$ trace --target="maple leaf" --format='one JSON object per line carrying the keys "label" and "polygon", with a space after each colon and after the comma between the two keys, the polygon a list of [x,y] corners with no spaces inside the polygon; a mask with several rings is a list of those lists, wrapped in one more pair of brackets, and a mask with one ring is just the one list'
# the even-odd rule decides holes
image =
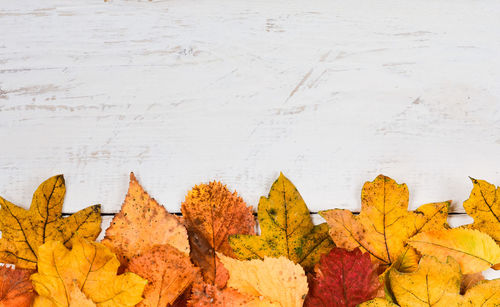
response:
{"label": "maple leaf", "polygon": [[202,184],[194,186],[188,193],[181,207],[184,220],[189,236],[191,248],[191,258],[196,265],[201,268],[203,276],[206,282],[223,287],[227,281],[228,275],[216,255],[216,251],[229,256],[234,256],[232,250],[227,241],[229,235],[241,233],[248,234],[255,234],[255,221],[252,212],[251,207],[247,207],[242,198],[238,196],[236,192],[230,192],[227,187],[219,182],[211,182],[208,184]]}
{"label": "maple leaf", "polygon": [[[365,183],[362,190],[362,207],[361,212],[357,217],[347,210],[336,209],[319,212],[327,222],[330,228],[330,235],[337,246],[351,250],[357,247],[371,254],[372,259],[384,267],[390,267],[407,249],[405,243],[407,239],[421,232],[438,229],[448,228],[447,218],[449,202],[434,203],[423,205],[413,212],[407,211],[409,194],[406,184],[398,184],[392,179],[383,175],[378,175],[374,181]],[[408,262],[406,265],[412,266]]]}
{"label": "maple leaf", "polygon": [[418,234],[410,239],[408,243],[415,248],[422,254],[432,255],[443,261],[450,255],[460,263],[463,274],[469,274],[479,272],[488,269],[493,265],[500,262],[500,248],[492,238],[485,234],[476,230],[456,228],[454,229],[432,231]]}
{"label": "maple leaf", "polygon": [[381,285],[378,280],[377,267],[372,264],[369,253],[362,253],[358,248],[351,251],[339,248],[333,248],[329,253],[322,256],[319,262],[315,267],[315,273],[310,282],[310,290],[305,302],[305,306],[332,306],[353,307],[376,296]]}
{"label": "maple leaf", "polygon": [[4,265],[0,265],[0,307],[30,307],[35,295],[32,284],[28,277],[32,274],[30,270],[9,268]]}
{"label": "maple leaf", "polygon": [[266,302],[261,304],[265,306],[270,306],[274,305],[291,307],[296,306],[302,306],[308,291],[308,285],[304,270],[300,265],[294,263],[285,257],[275,258],[266,257],[262,260],[254,259],[255,260],[241,261],[218,254],[222,263],[229,272],[230,277],[227,283],[228,287],[238,290],[240,293],[254,297],[253,304],[263,300]]}
{"label": "maple leaf", "polygon": [[189,254],[189,245],[187,231],[175,215],[169,214],[164,207],[159,204],[152,198],[144,190],[137,180],[133,173],[131,173],[128,191],[119,213],[115,215],[108,229],[102,243],[107,246],[116,253],[122,265],[125,267],[132,257],[136,256],[148,251],[155,245],[169,244],[184,253]]}
{"label": "maple leaf", "polygon": [[63,242],[66,246],[71,247],[71,240],[75,234],[90,240],[95,240],[100,232],[101,218],[99,205],[88,207],[66,218],[62,218],[62,208],[65,192],[65,183],[63,175],[57,175],[43,182],[34,193],[31,205],[29,210],[19,207],[0,197],[0,230],[2,234],[0,241],[0,262],[11,263],[20,268],[35,269],[38,256],[38,250],[39,246],[50,240],[57,240]]}
{"label": "maple leaf", "polygon": [[141,276],[149,281],[144,290],[144,300],[140,302],[137,306],[168,306],[174,303],[177,298],[192,284],[198,271],[191,262],[189,256],[169,245],[157,245],[150,250],[139,256],[133,258],[129,263],[127,270]]}
{"label": "maple leaf", "polygon": [[325,223],[315,226],[312,222],[309,211],[304,201],[292,182],[281,173],[279,177],[273,184],[268,197],[261,197],[258,206],[258,218],[261,231],[261,236],[245,235],[241,234],[230,236],[229,242],[237,257],[244,260],[255,259],[262,259],[266,257],[278,257],[283,256],[301,265],[307,270],[311,270],[319,260],[321,255],[326,253],[334,246],[328,234],[328,227]]}
{"label": "maple leaf", "polygon": [[73,306],[83,298],[81,296],[73,297],[75,293],[71,291],[75,284],[84,295],[98,306],[109,307],[134,306],[142,300],[141,296],[147,281],[139,276],[130,272],[120,275],[116,275],[120,263],[110,249],[100,243],[88,241],[75,236],[72,243],[72,249],[68,250],[60,241],[50,241],[39,247],[38,272],[31,276],[34,288],[42,298],[35,300],[34,306]]}

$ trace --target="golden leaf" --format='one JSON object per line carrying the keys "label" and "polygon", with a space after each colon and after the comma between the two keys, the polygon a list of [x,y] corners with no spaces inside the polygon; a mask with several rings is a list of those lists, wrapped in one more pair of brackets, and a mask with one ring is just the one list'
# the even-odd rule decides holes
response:
{"label": "golden leaf", "polygon": [[72,306],[72,295],[71,291],[75,284],[85,296],[97,305],[103,307],[134,306],[142,300],[141,296],[147,281],[131,272],[120,275],[116,275],[120,263],[114,254],[105,246],[96,242],[91,242],[75,236],[72,243],[73,247],[70,251],[59,241],[50,241],[39,247],[38,273],[32,274],[31,279],[35,289],[42,298],[35,301],[35,306]]}
{"label": "golden leaf", "polygon": [[471,307],[480,306],[488,307],[489,306],[500,306],[500,279],[493,280],[483,281],[466,292],[465,298]]}
{"label": "golden leaf", "polygon": [[456,228],[454,229],[432,231],[418,234],[410,239],[408,243],[415,248],[422,254],[432,255],[444,262],[449,255],[458,261],[464,274],[469,274],[479,272],[488,269],[493,265],[500,262],[500,248],[492,238],[485,234],[476,230]]}
{"label": "golden leaf", "polygon": [[168,306],[174,303],[177,298],[191,285],[195,278],[198,271],[191,262],[189,256],[181,252],[175,248],[167,244],[154,246],[150,250],[139,256],[134,257],[129,263],[127,270],[141,276],[149,281],[144,290],[144,300],[140,302],[137,306]]}
{"label": "golden leaf", "polygon": [[258,216],[261,232],[261,236],[243,235],[230,236],[229,242],[238,259],[262,259],[266,257],[278,257],[283,256],[303,266],[309,272],[319,260],[320,256],[328,252],[334,246],[328,234],[328,228],[325,223],[314,226],[311,220],[309,211],[303,199],[293,184],[281,173],[279,177],[273,184],[268,197],[260,197],[258,209]]}
{"label": "golden leaf", "polygon": [[119,213],[114,216],[110,226],[106,231],[106,235],[102,243],[107,246],[116,253],[122,265],[126,266],[132,257],[139,255],[147,251],[155,245],[169,244],[184,253],[189,254],[189,245],[187,231],[175,215],[169,214],[164,207],[159,204],[146,193],[135,177],[131,172],[129,187],[127,195]]}
{"label": "golden leaf", "polygon": [[473,186],[470,196],[463,204],[464,208],[468,215],[474,218],[473,228],[490,235],[495,241],[500,242],[500,189],[489,183],[483,180],[478,180],[471,178]]}
{"label": "golden leaf", "polygon": [[42,183],[34,193],[32,202],[29,210],[23,209],[0,197],[0,230],[2,234],[0,241],[0,262],[14,263],[18,267],[22,268],[35,269],[38,256],[38,247],[51,239],[63,242],[67,247],[71,247],[71,239],[76,235],[91,240],[95,240],[100,232],[101,218],[99,205],[88,207],[66,218],[62,218],[62,208],[65,192],[65,182],[62,174],[50,178]]}
{"label": "golden leaf", "polygon": [[[387,268],[393,264],[407,248],[405,244],[407,239],[418,233],[438,229],[448,228],[447,218],[449,202],[433,203],[424,205],[412,212],[407,211],[409,194],[406,184],[398,184],[392,179],[380,174],[374,181],[365,183],[362,190],[362,207],[361,212],[357,217],[347,210],[337,209],[323,211],[319,214],[325,218],[330,228],[330,234],[337,246],[351,250],[358,247],[370,254],[373,260]],[[416,264],[405,263],[409,266],[416,266]]]}
{"label": "golden leaf", "polygon": [[358,305],[358,307],[394,307],[399,306],[382,298],[377,298],[373,299]]}
{"label": "golden leaf", "polygon": [[201,184],[194,187],[188,193],[181,207],[185,225],[188,231],[191,248],[191,258],[196,265],[201,268],[203,276],[206,282],[217,285],[222,288],[226,283],[228,276],[227,271],[224,269],[216,255],[216,251],[229,256],[234,256],[227,239],[229,235],[242,233],[245,234],[255,234],[255,221],[252,212],[251,207],[247,207],[242,198],[238,196],[236,192],[229,191],[226,186],[218,182],[211,182],[208,184]]}
{"label": "golden leaf", "polygon": [[304,270],[300,265],[296,264],[284,257],[276,258],[271,258],[265,257],[264,260],[256,260],[242,261],[227,257],[219,254],[221,261],[229,272],[230,276],[227,286],[235,289],[243,294],[253,296],[257,302],[262,299],[267,301],[263,306],[275,304],[288,307],[302,306],[305,298],[308,292],[308,285]]}

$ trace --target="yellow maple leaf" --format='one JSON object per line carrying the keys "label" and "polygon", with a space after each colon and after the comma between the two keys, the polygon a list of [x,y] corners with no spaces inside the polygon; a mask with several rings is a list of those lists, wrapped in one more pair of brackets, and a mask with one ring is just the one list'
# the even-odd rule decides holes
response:
{"label": "yellow maple leaf", "polygon": [[12,263],[21,268],[35,269],[38,256],[38,250],[39,246],[50,240],[57,240],[62,242],[70,248],[72,239],[76,233],[81,237],[91,240],[95,240],[100,232],[101,218],[99,205],[88,207],[66,218],[62,218],[62,209],[65,192],[65,182],[62,174],[50,178],[42,183],[34,193],[32,202],[29,210],[19,207],[0,197],[0,230],[2,234],[0,241],[0,262]]}
{"label": "yellow maple leaf", "polygon": [[76,285],[85,296],[98,306],[105,307],[134,306],[142,300],[142,294],[147,281],[131,272],[116,276],[120,263],[110,249],[100,243],[88,241],[75,236],[72,243],[73,249],[69,250],[59,241],[50,241],[39,247],[38,272],[31,276],[34,288],[41,297],[35,300],[35,306],[55,306],[59,307],[74,306],[73,300],[82,300],[81,296],[76,296],[72,288]]}
{"label": "yellow maple leaf", "polygon": [[312,223],[309,211],[303,199],[293,184],[281,173],[279,177],[273,184],[268,197],[261,197],[258,206],[258,218],[261,231],[261,236],[245,235],[234,235],[229,237],[229,242],[236,256],[240,259],[262,259],[266,257],[277,257],[284,256],[296,263],[300,264],[307,270],[312,270],[322,254],[326,253],[334,246],[328,234],[328,226],[324,223],[316,226]]}
{"label": "yellow maple leaf", "polygon": [[127,195],[119,213],[115,215],[108,229],[102,243],[112,249],[117,255],[122,265],[126,266],[130,259],[147,251],[155,245],[169,244],[185,254],[189,254],[189,245],[187,231],[175,215],[169,214],[163,206],[159,204],[152,198],[148,194],[139,183],[133,173],[131,173],[129,187]]}
{"label": "yellow maple leaf", "polygon": [[415,248],[422,254],[432,255],[443,261],[449,256],[455,258],[461,266],[463,274],[469,274],[479,272],[488,269],[493,265],[500,262],[500,248],[492,238],[486,234],[476,230],[469,229],[455,228],[456,229],[440,230],[421,233],[408,240],[408,243]]}
{"label": "yellow maple leaf", "polygon": [[271,258],[265,257],[264,260],[256,260],[242,261],[218,254],[222,263],[229,272],[230,277],[227,284],[228,287],[238,290],[240,293],[254,297],[253,304],[258,303],[257,306],[282,306],[287,307],[302,306],[305,298],[308,292],[308,287],[307,278],[303,269],[300,265],[296,264],[284,257],[276,258]]}
{"label": "yellow maple leaf", "polygon": [[360,304],[359,307],[387,307],[391,306],[414,307],[434,306],[435,307],[453,307],[500,306],[500,280],[483,281],[469,289],[464,296],[460,295],[460,289],[462,276],[458,262],[451,257],[447,257],[446,262],[442,262],[432,256],[424,255],[421,259],[417,271],[410,273],[403,273],[393,269],[389,272],[389,277],[392,287],[391,291],[393,292],[398,305],[381,298],[379,298]]}
{"label": "yellow maple leaf", "polygon": [[[380,174],[374,181],[365,183],[362,190],[362,206],[361,213],[357,216],[353,215],[349,210],[336,209],[319,212],[327,222],[330,228],[330,234],[337,246],[351,250],[358,247],[370,254],[373,260],[385,267],[392,265],[407,249],[405,245],[407,239],[420,232],[438,229],[448,228],[447,218],[449,202],[432,203],[423,205],[414,211],[408,211],[408,205],[409,193],[406,184],[398,184],[392,179]],[[407,262],[405,265],[412,266]]]}

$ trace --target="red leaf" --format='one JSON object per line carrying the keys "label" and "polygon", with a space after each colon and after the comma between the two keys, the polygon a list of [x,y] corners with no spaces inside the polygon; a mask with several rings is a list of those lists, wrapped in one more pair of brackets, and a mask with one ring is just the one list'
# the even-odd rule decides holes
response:
{"label": "red leaf", "polygon": [[330,306],[353,307],[363,302],[376,297],[377,292],[381,285],[378,279],[376,266],[372,263],[368,253],[364,254],[357,248],[352,251],[348,251],[340,248],[334,248],[327,254],[322,256],[319,263],[315,267],[315,273],[310,282],[310,290],[305,302],[305,306]]}
{"label": "red leaf", "polygon": [[33,290],[32,284],[29,278],[32,272],[29,270],[11,268],[1,265],[0,268],[0,306],[9,307],[9,306],[26,307],[30,306],[35,294]]}

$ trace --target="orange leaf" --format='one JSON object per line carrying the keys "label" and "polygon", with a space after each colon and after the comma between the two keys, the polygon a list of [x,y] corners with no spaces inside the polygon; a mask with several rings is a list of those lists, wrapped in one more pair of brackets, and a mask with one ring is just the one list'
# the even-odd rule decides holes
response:
{"label": "orange leaf", "polygon": [[228,242],[228,236],[235,234],[254,234],[255,221],[252,212],[251,207],[247,207],[242,198],[238,196],[236,192],[230,192],[225,185],[215,181],[208,184],[196,185],[193,189],[189,191],[182,205],[182,212],[185,224],[187,228],[191,247],[191,257],[194,263],[202,269],[202,273],[206,282],[223,287],[228,278],[228,274],[216,256],[216,251],[229,256],[234,256],[231,248]]}
{"label": "orange leaf", "polygon": [[110,226],[106,231],[106,235],[102,243],[112,249],[116,254],[122,265],[126,266],[130,259],[147,251],[155,245],[169,244],[184,253],[189,254],[189,247],[186,230],[175,215],[169,214],[164,207],[159,204],[145,192],[141,185],[137,181],[133,173],[131,173],[129,188],[125,200],[119,213],[115,215]]}
{"label": "orange leaf", "polygon": [[133,258],[129,263],[128,270],[148,280],[149,281],[144,290],[144,300],[140,302],[137,306],[167,306],[175,301],[192,283],[196,276],[197,270],[191,262],[189,256],[179,251],[175,248],[169,245],[157,245],[150,250],[139,256]]}
{"label": "orange leaf", "polygon": [[29,307],[35,295],[31,281],[29,279],[31,272],[30,270],[18,269],[9,268],[3,265],[0,268],[0,307]]}

